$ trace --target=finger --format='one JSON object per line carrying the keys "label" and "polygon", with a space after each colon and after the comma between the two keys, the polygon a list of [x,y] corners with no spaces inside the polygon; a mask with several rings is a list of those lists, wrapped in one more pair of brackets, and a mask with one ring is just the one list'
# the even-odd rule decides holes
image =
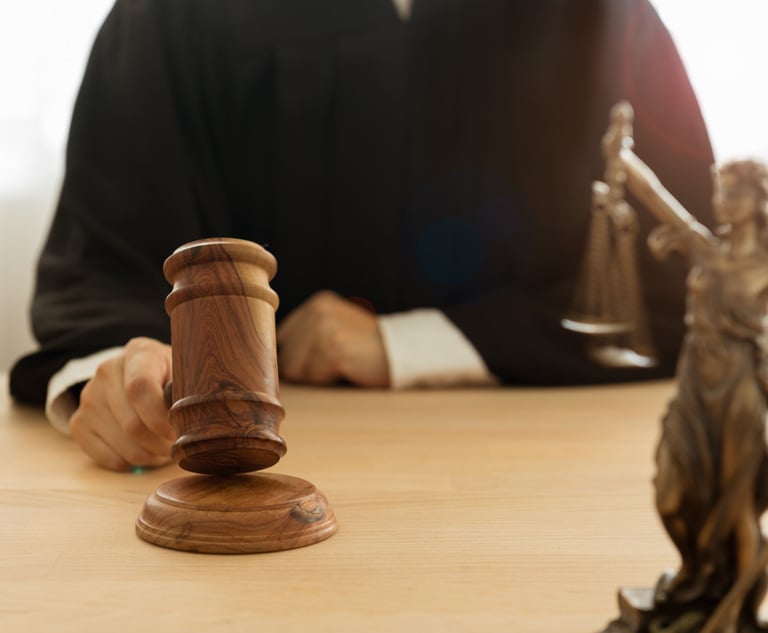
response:
{"label": "finger", "polygon": [[296,329],[296,321],[300,319],[301,306],[292,311],[285,317],[281,320],[276,329],[276,339],[278,346],[283,345],[286,341],[291,339]]}
{"label": "finger", "polygon": [[289,380],[319,384],[324,384],[335,381],[339,374],[328,355],[317,356],[323,349],[323,341],[324,331],[334,326],[338,320],[338,312],[349,302],[330,290],[324,290],[316,293],[287,316],[278,329],[277,335],[278,345],[278,364],[282,376]]}
{"label": "finger", "polygon": [[354,384],[369,387],[383,387],[389,385],[389,366],[376,315],[346,300],[339,306],[334,319],[328,319],[317,324],[313,350],[306,361],[305,377],[308,381],[319,384],[326,384],[343,378]]}
{"label": "finger", "polygon": [[[127,403],[122,386],[124,355],[122,354],[99,365],[93,377],[86,385],[81,394],[79,406],[70,421],[70,429],[73,437],[83,450],[100,465],[115,470],[124,470],[129,465],[157,465],[169,461],[170,448],[161,444],[148,451],[140,446],[123,428],[127,421],[138,416]],[[144,429],[145,437],[157,437]]]}
{"label": "finger", "polygon": [[340,312],[343,322],[341,328],[324,339],[334,349],[332,354],[339,376],[355,384],[368,387],[384,387],[389,385],[389,365],[384,344],[376,314],[351,302],[347,302]]}
{"label": "finger", "polygon": [[278,345],[299,335],[308,327],[312,327],[313,323],[326,318],[336,310],[339,304],[344,301],[335,292],[328,290],[323,290],[315,293],[286,316],[277,327],[277,339]]}
{"label": "finger", "polygon": [[134,466],[146,466],[169,461],[171,444],[168,440],[159,437],[147,429],[125,399],[114,397],[105,400],[106,416],[96,425],[92,425],[94,433],[100,438],[125,461]]}
{"label": "finger", "polygon": [[305,364],[310,350],[311,330],[312,324],[307,322],[307,314],[306,303],[294,310],[285,318],[277,329],[277,335],[278,347],[277,351],[278,367],[281,377],[294,381],[301,381]]}
{"label": "finger", "polygon": [[156,467],[164,465],[170,462],[170,458],[156,455],[148,455],[143,459],[140,454],[129,455],[138,459],[128,459],[115,450],[95,432],[90,431],[84,434],[79,444],[84,452],[99,466],[111,470],[121,472],[129,471],[137,467]]}
{"label": "finger", "polygon": [[339,376],[336,360],[327,353],[332,350],[322,339],[322,330],[333,325],[326,322],[322,323],[314,322],[303,328],[297,328],[291,337],[287,337],[278,352],[278,366],[282,377],[290,381],[317,384],[328,384],[337,380]]}
{"label": "finger", "polygon": [[70,428],[73,439],[77,442],[83,452],[101,467],[116,471],[126,471],[132,466],[105,442],[90,428],[86,425],[82,424],[76,413],[70,424]]}
{"label": "finger", "polygon": [[168,457],[149,454],[125,434],[120,425],[111,413],[101,390],[87,387],[83,392],[86,397],[81,401],[81,405],[72,417],[70,423],[71,434],[82,450],[101,466],[114,470],[125,470],[132,465],[153,466],[168,462]]}
{"label": "finger", "polygon": [[[156,435],[168,441],[175,440],[176,435],[169,422],[167,405],[164,392],[165,385],[171,380],[171,352],[170,347],[156,341],[141,338],[130,341],[126,347],[126,358],[123,373],[123,383],[127,400],[144,426]],[[141,428],[136,428],[136,432],[141,432]]]}
{"label": "finger", "polygon": [[115,421],[115,424],[101,424],[98,429],[98,434],[130,462],[137,465],[141,462],[145,462],[157,456],[168,457],[170,453],[172,442],[166,438],[159,436],[150,430],[144,423],[125,396],[124,391],[112,395],[106,402],[108,417]]}
{"label": "finger", "polygon": [[347,354],[340,358],[338,365],[339,377],[345,379],[354,384],[371,388],[384,388],[390,386],[389,363],[380,336],[369,335],[355,344],[355,354]]}
{"label": "finger", "polygon": [[329,362],[327,358],[316,355],[311,355],[309,361],[305,366],[302,373],[302,382],[319,385],[325,385],[332,384],[338,381],[341,375],[333,363]]}
{"label": "finger", "polygon": [[87,383],[81,394],[79,422],[85,427],[90,429],[120,455],[130,463],[144,465],[155,462],[160,458],[165,460],[169,458],[171,444],[170,440],[152,433],[145,425],[128,399],[124,386],[125,363],[128,352],[124,353],[99,365],[92,380]]}
{"label": "finger", "polygon": [[281,377],[290,381],[300,382],[303,380],[304,372],[310,350],[308,342],[304,336],[298,335],[286,339],[278,350],[278,367]]}
{"label": "finger", "polygon": [[337,353],[339,349],[337,338],[344,335],[337,331],[333,323],[326,323],[321,325],[304,360],[304,364],[301,370],[302,381],[314,384],[330,384],[337,381],[340,377]]}

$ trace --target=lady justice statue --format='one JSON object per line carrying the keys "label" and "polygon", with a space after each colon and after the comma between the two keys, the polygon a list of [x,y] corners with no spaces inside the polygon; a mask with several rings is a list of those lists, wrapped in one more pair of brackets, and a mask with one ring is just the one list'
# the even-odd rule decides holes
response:
{"label": "lady justice statue", "polygon": [[[649,248],[659,258],[676,251],[688,257],[686,335],[678,362],[676,392],[662,421],[662,431],[656,453],[655,500],[660,519],[682,558],[677,573],[663,575],[653,591],[620,591],[621,618],[611,623],[605,633],[740,633],[765,631],[756,616],[767,587],[768,546],[760,528],[760,517],[768,506],[768,455],[765,438],[765,423],[768,406],[768,168],[755,160],[732,161],[713,169],[715,216],[719,226],[714,233],[700,223],[671,196],[651,171],[633,152],[631,106],[622,102],[612,109],[610,126],[602,144],[607,165],[606,183],[595,185],[594,203],[602,214],[631,215],[623,199],[625,187],[661,222],[649,235]],[[630,325],[643,322],[636,310],[630,312]],[[564,325],[580,320],[570,314]]]}

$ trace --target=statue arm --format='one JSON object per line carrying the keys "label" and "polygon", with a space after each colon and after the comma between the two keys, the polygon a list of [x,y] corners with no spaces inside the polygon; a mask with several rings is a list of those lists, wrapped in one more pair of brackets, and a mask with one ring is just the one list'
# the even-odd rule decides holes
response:
{"label": "statue arm", "polygon": [[664,225],[668,226],[677,234],[685,234],[701,246],[714,246],[717,240],[710,230],[702,224],[680,204],[662,184],[650,168],[630,149],[626,147],[619,151],[618,158],[626,173],[626,188],[635,195],[642,204]]}

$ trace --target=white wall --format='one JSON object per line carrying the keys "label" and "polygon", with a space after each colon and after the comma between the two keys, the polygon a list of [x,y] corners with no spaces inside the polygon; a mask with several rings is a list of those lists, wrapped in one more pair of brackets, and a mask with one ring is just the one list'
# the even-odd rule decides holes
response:
{"label": "white wall", "polygon": [[72,2],[57,0],[25,0],[16,2],[0,1],[0,371],[5,370],[17,356],[35,346],[28,326],[27,311],[32,290],[34,262],[41,247],[61,180],[64,146],[70,113],[85,61],[96,30],[111,6],[113,0],[76,0]]}
{"label": "white wall", "polygon": [[768,23],[768,0],[653,0],[676,41],[687,68],[707,121],[717,161],[752,156],[768,162],[768,45],[765,34]]}
{"label": "white wall", "polygon": [[[32,289],[33,267],[48,224],[61,179],[63,150],[70,111],[87,53],[97,28],[111,5],[113,0],[24,0],[17,2],[0,2],[0,371],[8,367],[14,358],[34,346],[27,323],[27,310]],[[753,153],[768,161],[768,127],[766,109],[768,102],[768,82],[765,78],[766,51],[761,31],[768,22],[768,0],[655,0],[659,10],[672,31],[685,58],[708,120],[718,159]]]}

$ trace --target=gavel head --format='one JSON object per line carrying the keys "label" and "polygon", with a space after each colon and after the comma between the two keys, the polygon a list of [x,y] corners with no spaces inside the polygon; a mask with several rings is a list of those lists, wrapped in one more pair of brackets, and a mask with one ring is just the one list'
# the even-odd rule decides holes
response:
{"label": "gavel head", "polygon": [[173,288],[166,300],[166,309],[170,317],[173,367],[172,402],[169,421],[178,435],[172,453],[184,469],[205,474],[231,474],[259,470],[275,464],[286,452],[286,445],[278,433],[284,411],[279,399],[274,316],[279,300],[269,284],[277,269],[276,259],[256,243],[230,238],[197,240],[179,247],[165,262],[164,273]]}

